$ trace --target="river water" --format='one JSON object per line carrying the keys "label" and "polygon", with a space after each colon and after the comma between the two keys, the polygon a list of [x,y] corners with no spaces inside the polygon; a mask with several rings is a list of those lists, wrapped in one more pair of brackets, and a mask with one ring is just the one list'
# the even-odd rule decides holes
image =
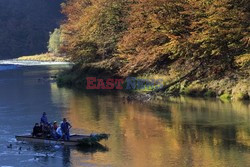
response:
{"label": "river water", "polygon": [[[98,93],[78,91],[65,88],[58,88],[55,82],[48,80],[49,77],[66,68],[66,65],[43,66],[32,66],[0,65],[0,166],[10,166],[27,167],[31,166],[62,167],[76,167],[81,166],[92,167],[99,166],[130,167],[155,167],[159,166],[166,167],[243,167],[250,166],[250,104],[238,102],[230,103],[212,99],[171,98],[163,102],[152,103],[127,102],[122,98],[123,94],[115,93]],[[110,139],[102,142],[104,148],[99,150],[84,150],[59,146],[48,146],[16,142],[15,135],[30,133],[35,122],[38,122],[43,111],[47,112],[50,121],[59,121],[64,117],[68,118],[73,127],[72,133],[99,133],[103,132],[111,134]],[[12,144],[12,148],[7,147]]]}

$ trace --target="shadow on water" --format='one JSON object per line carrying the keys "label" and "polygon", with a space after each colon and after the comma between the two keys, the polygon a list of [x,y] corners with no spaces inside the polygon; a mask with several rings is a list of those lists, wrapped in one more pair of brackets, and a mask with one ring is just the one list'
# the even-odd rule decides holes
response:
{"label": "shadow on water", "polygon": [[53,159],[57,157],[61,157],[63,166],[66,167],[72,166],[71,165],[71,149],[75,149],[73,148],[63,146],[51,145],[35,144],[31,144],[32,148],[32,151],[36,153],[34,156],[35,161],[36,159],[40,161],[39,162],[43,164],[47,164],[50,159]]}
{"label": "shadow on water", "polygon": [[104,145],[98,143],[94,146],[89,147],[79,146],[75,147],[77,150],[83,153],[92,153],[101,152],[105,152],[109,151],[109,148],[106,146],[102,146]]}
{"label": "shadow on water", "polygon": [[[75,150],[79,151],[84,154],[85,153],[90,153],[105,152],[109,151],[109,148],[105,146],[101,145],[103,144],[98,144],[94,146],[89,147],[75,146],[70,146],[56,145],[52,145],[36,144],[28,144],[32,146],[33,150],[33,151],[38,152],[42,152],[51,153],[55,152],[59,150],[66,150],[70,149],[71,150]],[[65,154],[68,155],[70,154]]]}
{"label": "shadow on water", "polygon": [[[61,161],[61,164],[65,167],[71,167],[72,165],[72,152],[76,152],[81,154],[84,155],[93,155],[96,153],[100,152],[104,153],[109,151],[109,148],[100,144],[95,146],[90,147],[70,146],[56,145],[40,144],[30,143],[20,142],[16,142],[18,143],[12,145],[10,149],[10,150],[15,151],[20,155],[24,154],[28,154],[26,153],[29,152],[35,153],[33,155],[33,161],[37,161],[39,164],[44,165],[49,164],[52,160]],[[59,163],[58,161],[57,164]]]}

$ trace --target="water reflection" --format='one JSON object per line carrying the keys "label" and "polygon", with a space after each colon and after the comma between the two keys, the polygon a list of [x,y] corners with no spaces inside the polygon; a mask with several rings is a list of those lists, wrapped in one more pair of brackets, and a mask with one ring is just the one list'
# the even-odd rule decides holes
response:
{"label": "water reflection", "polygon": [[[218,166],[220,167],[249,166],[250,162],[250,104],[237,102],[233,103],[225,103],[218,100],[182,98],[174,98],[152,104],[148,103],[127,102],[123,100],[123,95],[118,93],[108,94],[102,94],[90,92],[84,92],[63,88],[58,88],[55,83],[47,82],[38,82],[37,78],[54,75],[58,68],[27,67],[11,71],[2,71],[0,74],[0,122],[1,127],[0,146],[0,166],[67,166],[71,167],[86,166],[117,166],[122,167],[133,166],[137,167],[166,166],[170,167],[183,166]],[[23,145],[19,155],[19,145],[10,149],[5,146],[13,141],[14,135],[29,132],[34,124],[40,117],[43,111],[46,111],[50,120],[55,120],[59,121],[66,116],[73,126],[73,133],[107,133],[111,134],[110,139],[102,142],[104,149],[78,149],[55,146],[46,147],[40,146]]]}
{"label": "water reflection", "polygon": [[63,147],[62,155],[63,159],[63,166],[67,167],[71,166],[70,157],[70,152],[71,154],[70,149],[69,147]]}
{"label": "water reflection", "polygon": [[[186,98],[170,99],[164,103],[146,104],[124,102],[119,94],[111,95],[102,95],[76,91],[70,97],[68,96],[63,100],[68,101],[69,109],[65,114],[72,123],[76,131],[85,133],[100,132],[104,132],[112,134],[110,140],[105,142],[111,149],[106,154],[96,153],[91,159],[82,163],[90,162],[99,165],[130,166],[247,166],[250,162],[250,128],[249,105],[240,103],[225,103],[215,100],[190,99]],[[72,163],[79,161],[72,158]]]}

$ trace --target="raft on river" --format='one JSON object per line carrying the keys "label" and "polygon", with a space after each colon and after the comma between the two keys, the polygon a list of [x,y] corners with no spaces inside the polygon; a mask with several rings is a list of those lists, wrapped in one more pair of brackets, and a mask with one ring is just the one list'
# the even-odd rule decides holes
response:
{"label": "raft on river", "polygon": [[21,141],[28,142],[46,144],[56,144],[68,146],[83,146],[87,147],[98,146],[101,144],[99,142],[104,139],[106,140],[110,137],[109,136],[108,134],[97,134],[83,135],[79,135],[75,134],[70,136],[70,140],[69,141],[61,140],[57,140],[52,138],[34,137],[30,136],[32,135],[27,135],[15,136],[17,141]]}

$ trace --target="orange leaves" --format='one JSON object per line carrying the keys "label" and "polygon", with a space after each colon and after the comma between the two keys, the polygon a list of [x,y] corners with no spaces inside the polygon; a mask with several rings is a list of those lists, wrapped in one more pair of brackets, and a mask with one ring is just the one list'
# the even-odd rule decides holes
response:
{"label": "orange leaves", "polygon": [[[116,44],[120,36],[121,32],[123,32],[125,28],[123,17],[128,9],[126,7],[126,0],[97,0],[93,1],[89,0],[70,0],[63,6],[63,13],[66,13],[67,19],[61,27],[64,36],[65,42],[64,50],[66,48],[68,55],[73,56],[76,61],[78,60],[82,62],[85,60],[92,60],[97,61],[104,58],[111,57],[116,51]],[[89,54],[88,48],[84,47],[86,43],[92,43],[97,46],[97,52],[90,52],[96,55]],[[97,58],[97,60],[93,59]]]}
{"label": "orange leaves", "polygon": [[[125,75],[142,71],[154,65],[160,59],[165,61],[174,60],[184,56],[193,59],[200,59],[215,56],[222,56],[227,59],[246,51],[246,47],[250,41],[245,38],[249,36],[249,30],[246,29],[249,27],[249,13],[243,5],[236,0],[136,0],[69,0],[63,7],[63,13],[67,15],[67,19],[61,27],[65,40],[63,49],[78,61],[84,62],[84,60],[98,61],[109,58],[115,55],[123,59],[125,65],[121,68],[121,72]],[[168,62],[161,62],[160,64],[168,64]],[[168,58],[161,59],[164,55]]]}
{"label": "orange leaves", "polygon": [[[164,0],[136,0],[131,6],[130,14],[126,20],[128,25],[128,28],[123,37],[118,44],[119,51],[123,54],[127,54],[137,56],[142,55],[145,57],[155,57],[152,55],[156,55],[167,54],[156,49],[172,40],[178,40],[181,36],[185,34],[185,25],[186,19],[181,13],[184,9],[182,1]],[[148,64],[153,62],[147,61]]]}

